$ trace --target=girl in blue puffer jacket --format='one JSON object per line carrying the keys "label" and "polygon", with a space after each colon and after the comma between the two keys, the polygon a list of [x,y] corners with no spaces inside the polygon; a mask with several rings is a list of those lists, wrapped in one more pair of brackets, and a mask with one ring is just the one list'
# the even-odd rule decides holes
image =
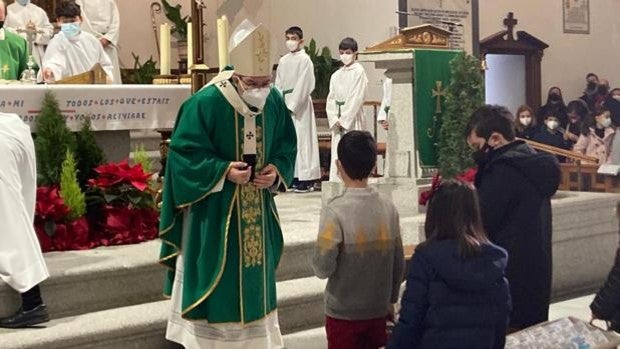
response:
{"label": "girl in blue puffer jacket", "polygon": [[441,184],[430,200],[425,225],[426,241],[418,246],[410,262],[406,288],[402,298],[400,314],[387,348],[478,349],[503,349],[510,310],[510,293],[508,283],[504,275],[508,257],[505,250],[489,242],[484,231],[481,219],[477,194],[472,185],[459,181],[447,181]]}

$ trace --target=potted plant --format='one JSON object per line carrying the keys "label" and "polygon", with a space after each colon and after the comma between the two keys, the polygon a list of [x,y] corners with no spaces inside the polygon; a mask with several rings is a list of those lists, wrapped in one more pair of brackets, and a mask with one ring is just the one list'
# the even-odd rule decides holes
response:
{"label": "potted plant", "polygon": [[182,7],[179,3],[175,6],[173,6],[166,0],[161,0],[162,4],[164,8],[164,13],[166,17],[173,25],[171,31],[172,35],[177,38],[177,43],[178,47],[179,57],[181,61],[187,61],[187,24],[190,20],[189,16],[182,16],[181,11]]}

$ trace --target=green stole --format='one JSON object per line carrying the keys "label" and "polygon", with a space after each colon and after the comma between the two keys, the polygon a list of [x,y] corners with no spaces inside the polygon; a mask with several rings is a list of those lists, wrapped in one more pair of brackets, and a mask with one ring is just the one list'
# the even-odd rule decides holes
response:
{"label": "green stole", "polygon": [[[181,316],[188,319],[205,319],[212,323],[247,323],[263,318],[276,308],[275,272],[282,252],[283,240],[272,191],[258,189],[252,185],[238,185],[225,180],[231,161],[242,161],[247,106],[241,99],[229,80],[233,72],[229,71],[220,74],[207,86],[182,104],[172,135],[164,179],[160,232],[162,243],[160,262],[170,269],[166,276],[164,294],[171,295],[176,259],[183,249],[184,266]],[[292,181],[296,151],[296,134],[292,120],[280,93],[273,88],[262,113],[255,116],[257,171],[269,163],[277,168],[280,184],[286,185]]]}

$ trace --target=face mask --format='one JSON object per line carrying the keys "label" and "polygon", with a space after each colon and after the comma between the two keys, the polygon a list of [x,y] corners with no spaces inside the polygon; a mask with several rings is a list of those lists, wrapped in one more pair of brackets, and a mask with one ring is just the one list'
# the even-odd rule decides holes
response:
{"label": "face mask", "polygon": [[80,25],[77,21],[72,23],[65,23],[61,24],[61,30],[64,35],[69,39],[71,39],[75,37],[79,34],[81,30]]}
{"label": "face mask", "polygon": [[614,95],[612,98],[615,100],[620,102],[620,95]]}
{"label": "face mask", "polygon": [[286,42],[286,46],[290,53],[291,52],[297,51],[297,50],[299,47],[299,42],[295,40],[287,40]]}
{"label": "face mask", "polygon": [[595,90],[597,86],[597,83],[595,82],[588,82],[587,87],[588,90]]}
{"label": "face mask", "polygon": [[477,150],[472,153],[472,157],[475,163],[480,165],[485,163],[488,159],[488,155],[490,147],[486,141],[485,143],[481,148]]}
{"label": "face mask", "polygon": [[527,127],[528,126],[532,123],[532,118],[530,117],[521,117],[519,120],[522,125]]}
{"label": "face mask", "polygon": [[343,63],[344,64],[348,66],[349,65],[353,62],[353,54],[341,54],[340,57],[340,59]]}
{"label": "face mask", "polygon": [[604,119],[599,123],[601,126],[606,128],[607,127],[611,126],[611,120],[610,118],[606,118]]}
{"label": "face mask", "polygon": [[550,101],[554,102],[558,102],[562,100],[561,99],[560,95],[559,95],[555,93],[554,93],[549,96]]}
{"label": "face mask", "polygon": [[547,121],[546,123],[547,127],[551,130],[556,130],[559,126],[559,122],[557,121],[553,121]]}
{"label": "face mask", "polygon": [[599,94],[604,95],[608,93],[608,87],[604,85],[600,85],[599,84],[598,89]]}
{"label": "face mask", "polygon": [[246,103],[261,110],[263,109],[267,98],[270,92],[270,87],[252,88],[253,89],[247,88],[247,89],[242,86],[243,90],[241,97]]}
{"label": "face mask", "polygon": [[27,6],[25,5],[29,4],[30,0],[16,0],[16,2],[23,6]]}

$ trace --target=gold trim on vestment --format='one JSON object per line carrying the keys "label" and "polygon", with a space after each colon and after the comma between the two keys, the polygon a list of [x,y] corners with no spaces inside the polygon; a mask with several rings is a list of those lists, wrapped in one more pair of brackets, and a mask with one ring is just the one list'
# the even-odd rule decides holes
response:
{"label": "gold trim on vestment", "polygon": [[240,209],[241,211],[240,199],[237,203],[237,217],[238,237],[239,253],[238,270],[239,292],[239,300],[240,318],[241,324],[244,324],[244,320],[243,289],[243,255],[242,238],[241,220]]}
{"label": "gold trim on vestment", "polygon": [[[275,169],[279,179],[280,184],[284,185],[285,189],[285,191],[288,191],[289,189],[288,184],[287,186],[285,178],[281,175],[281,174],[280,170],[276,166],[272,164]],[[278,186],[279,188],[279,185]]]}
{"label": "gold trim on vestment", "polygon": [[223,260],[219,271],[215,281],[211,287],[206,291],[204,295],[191,305],[182,311],[181,315],[184,317],[190,312],[207,299],[218,285],[224,271],[227,257],[227,250],[228,234],[230,225],[230,221],[232,214],[232,210],[236,201],[238,200],[238,186],[233,195],[232,202],[229,208],[227,218],[225,230],[224,243],[224,247]]}

